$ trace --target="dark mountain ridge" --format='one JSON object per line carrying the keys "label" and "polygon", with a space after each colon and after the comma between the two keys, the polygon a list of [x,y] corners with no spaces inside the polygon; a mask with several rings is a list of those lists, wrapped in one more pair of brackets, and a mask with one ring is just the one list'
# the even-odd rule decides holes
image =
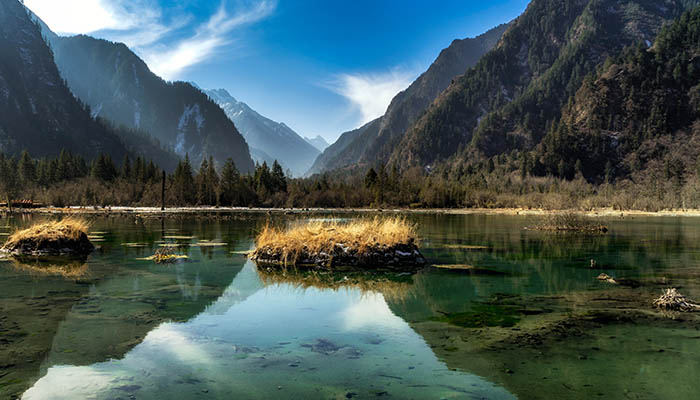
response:
{"label": "dark mountain ridge", "polygon": [[147,132],[181,157],[188,153],[193,163],[199,163],[203,158],[212,156],[220,165],[231,156],[240,172],[247,173],[254,169],[247,144],[234,125],[216,104],[197,88],[186,82],[167,82],[151,72],[146,64],[125,45],[82,35],[71,37],[60,37],[48,32],[47,36],[51,43],[59,69],[74,94],[91,107],[93,116],[100,116],[120,125]]}
{"label": "dark mountain ridge", "polygon": [[477,37],[453,41],[450,46],[443,50],[426,72],[425,72],[405,90],[394,97],[384,116],[355,130],[342,134],[340,138],[320,155],[309,172],[316,173],[339,168],[358,163],[363,164],[386,161],[402,138],[406,130],[425,110],[438,95],[451,83],[452,79],[462,74],[469,68],[476,64],[481,57],[496,45],[508,25],[503,24]]}
{"label": "dark mountain ridge", "polygon": [[35,157],[56,156],[61,149],[68,149],[89,159],[95,158],[103,152],[120,161],[127,154],[146,154],[165,168],[173,167],[176,161],[172,155],[160,149],[148,136],[126,129],[116,129],[103,121],[93,118],[85,105],[74,97],[61,77],[54,61],[53,53],[43,38],[41,27],[31,19],[27,11],[18,1],[8,0],[0,3],[0,88],[0,150],[14,155],[26,149]]}

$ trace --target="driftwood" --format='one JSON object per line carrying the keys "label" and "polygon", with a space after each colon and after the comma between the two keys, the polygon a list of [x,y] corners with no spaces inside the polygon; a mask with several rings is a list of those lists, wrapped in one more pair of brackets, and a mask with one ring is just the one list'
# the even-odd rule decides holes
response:
{"label": "driftwood", "polygon": [[694,303],[678,292],[676,288],[669,288],[664,290],[664,293],[658,298],[653,301],[653,304],[660,309],[667,310],[688,312],[695,311],[700,311],[700,305]]}

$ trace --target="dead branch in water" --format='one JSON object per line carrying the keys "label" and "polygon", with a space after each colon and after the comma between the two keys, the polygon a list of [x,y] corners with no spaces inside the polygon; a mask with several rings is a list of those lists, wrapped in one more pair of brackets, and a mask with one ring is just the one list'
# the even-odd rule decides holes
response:
{"label": "dead branch in water", "polygon": [[669,288],[664,290],[664,293],[658,298],[653,301],[653,304],[657,307],[664,310],[681,311],[685,312],[698,311],[700,310],[700,305],[694,303],[678,292],[676,288]]}

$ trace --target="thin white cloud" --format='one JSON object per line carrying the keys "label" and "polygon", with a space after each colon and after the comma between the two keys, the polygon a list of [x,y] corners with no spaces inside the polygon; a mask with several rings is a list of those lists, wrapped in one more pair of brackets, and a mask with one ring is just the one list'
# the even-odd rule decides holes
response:
{"label": "thin white cloud", "polygon": [[[276,8],[276,0],[255,0],[251,7],[231,13],[226,6],[226,0],[222,0],[219,10],[206,21],[191,29],[193,33],[188,36],[185,30],[191,25],[193,19],[191,15],[184,14],[171,16],[166,22],[161,9],[155,0],[25,0],[25,5],[41,18],[54,32],[61,34],[92,34],[107,39],[124,43],[141,56],[155,73],[166,79],[176,79],[186,69],[210,58],[218,48],[227,44],[232,40],[228,35],[236,28],[256,22],[270,15]],[[168,40],[168,35],[177,31],[184,39]]]}
{"label": "thin white cloud", "polygon": [[392,99],[400,92],[408,87],[416,79],[416,74],[412,72],[394,70],[386,73],[364,74],[342,74],[330,85],[330,89],[334,91],[348,100],[354,109],[358,110],[361,115],[361,124],[364,124],[384,114]]}
{"label": "thin white cloud", "polygon": [[157,74],[166,79],[174,79],[186,69],[207,59],[213,54],[216,49],[228,44],[231,40],[227,35],[234,29],[244,25],[254,23],[270,15],[276,9],[276,2],[264,0],[251,8],[231,15],[227,10],[223,3],[217,12],[205,23],[201,25],[193,36],[165,49],[146,49],[141,52],[149,67]]}

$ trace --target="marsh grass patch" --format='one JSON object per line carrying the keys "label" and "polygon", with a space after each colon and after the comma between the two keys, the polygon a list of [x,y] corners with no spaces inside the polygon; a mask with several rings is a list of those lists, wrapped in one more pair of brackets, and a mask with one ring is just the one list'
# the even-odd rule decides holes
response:
{"label": "marsh grass patch", "polygon": [[250,256],[253,261],[266,265],[320,266],[324,267],[345,266],[370,267],[395,267],[411,265],[423,265],[425,261],[417,247],[416,225],[408,222],[405,217],[377,217],[345,221],[335,220],[311,220],[286,229],[275,227],[269,224],[265,226],[256,238],[256,248]]}
{"label": "marsh grass patch", "polygon": [[15,255],[33,255],[37,256],[58,255],[88,255],[94,248],[87,233],[91,224],[83,219],[70,217],[55,221],[51,221],[35,224],[28,228],[13,232],[2,247],[0,251]]}

